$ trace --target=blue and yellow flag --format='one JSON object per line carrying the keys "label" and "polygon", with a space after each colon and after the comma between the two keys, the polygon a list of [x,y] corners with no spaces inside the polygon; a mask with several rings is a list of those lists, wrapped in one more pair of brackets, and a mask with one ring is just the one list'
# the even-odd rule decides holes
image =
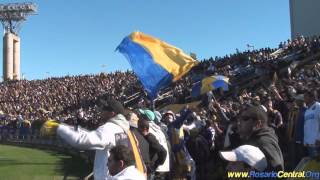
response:
{"label": "blue and yellow flag", "polygon": [[191,96],[194,97],[196,97],[200,95],[210,91],[218,88],[222,88],[225,91],[227,91],[229,87],[229,78],[219,75],[217,76],[211,76],[203,78],[203,79],[195,84],[192,88]]}
{"label": "blue and yellow flag", "polygon": [[169,84],[178,80],[184,75],[194,66],[198,63],[198,62],[186,54],[181,50],[156,38],[150,36],[139,32],[134,32],[123,39],[119,46],[117,48],[127,59],[131,65],[133,70],[136,74],[144,87],[149,96],[153,99],[155,99],[159,90],[162,88],[167,87]]}

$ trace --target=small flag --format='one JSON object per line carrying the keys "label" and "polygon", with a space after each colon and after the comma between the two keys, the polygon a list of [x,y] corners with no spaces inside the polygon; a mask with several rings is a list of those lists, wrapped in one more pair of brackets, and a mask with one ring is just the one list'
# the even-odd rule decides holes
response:
{"label": "small flag", "polygon": [[195,84],[192,89],[191,95],[192,97],[196,97],[200,95],[215,89],[221,88],[225,91],[227,91],[229,88],[229,78],[226,78],[228,77],[217,75],[219,76],[211,76],[203,78],[203,79]]}

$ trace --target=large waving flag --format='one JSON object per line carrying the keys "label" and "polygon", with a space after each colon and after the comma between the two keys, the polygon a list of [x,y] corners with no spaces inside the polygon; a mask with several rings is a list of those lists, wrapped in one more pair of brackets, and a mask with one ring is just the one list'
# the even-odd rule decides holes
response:
{"label": "large waving flag", "polygon": [[203,78],[203,79],[195,84],[192,88],[191,96],[194,97],[196,97],[200,95],[215,89],[221,88],[225,91],[227,91],[229,87],[229,78],[228,78],[224,76],[219,75],[217,76],[211,76]]}
{"label": "large waving flag", "polygon": [[189,71],[192,67],[198,63],[198,62],[186,54],[181,50],[156,38],[150,36],[139,32],[134,32],[123,39],[119,46],[117,48],[127,59],[131,65],[133,70],[136,74],[150,97],[153,99],[155,99],[159,90],[162,88],[167,87],[169,84],[178,80]]}

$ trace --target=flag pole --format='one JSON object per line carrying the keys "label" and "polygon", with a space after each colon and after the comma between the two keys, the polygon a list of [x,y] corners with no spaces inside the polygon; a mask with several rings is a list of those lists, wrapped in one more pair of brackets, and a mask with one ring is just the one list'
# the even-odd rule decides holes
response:
{"label": "flag pole", "polygon": [[152,100],[151,108],[153,112],[154,110],[155,112],[155,100]]}

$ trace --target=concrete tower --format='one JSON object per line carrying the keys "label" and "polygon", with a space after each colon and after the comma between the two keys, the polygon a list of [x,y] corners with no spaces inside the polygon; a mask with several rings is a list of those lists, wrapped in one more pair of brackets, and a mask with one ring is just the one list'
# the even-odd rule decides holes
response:
{"label": "concrete tower", "polygon": [[20,80],[20,39],[18,33],[21,27],[22,22],[25,21],[27,16],[36,13],[36,8],[35,4],[31,3],[17,3],[13,4],[0,4],[0,20],[4,28],[3,47],[3,81],[14,80]]}
{"label": "concrete tower", "polygon": [[14,34],[10,33],[5,33],[4,37],[3,38],[3,77],[5,81],[8,80],[19,80],[20,78],[20,38]]}

